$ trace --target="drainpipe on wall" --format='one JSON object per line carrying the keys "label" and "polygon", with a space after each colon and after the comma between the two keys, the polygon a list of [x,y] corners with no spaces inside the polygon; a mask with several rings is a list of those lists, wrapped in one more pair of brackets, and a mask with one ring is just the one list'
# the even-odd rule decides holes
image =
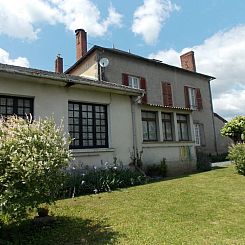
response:
{"label": "drainpipe on wall", "polygon": [[137,97],[135,100],[135,97],[131,96],[130,99],[131,97],[131,106],[132,122],[132,128],[133,144],[133,151],[135,157],[137,154],[138,149],[137,136],[136,119],[135,108],[138,104],[138,101],[141,100],[144,95],[144,93],[142,93],[142,95]]}

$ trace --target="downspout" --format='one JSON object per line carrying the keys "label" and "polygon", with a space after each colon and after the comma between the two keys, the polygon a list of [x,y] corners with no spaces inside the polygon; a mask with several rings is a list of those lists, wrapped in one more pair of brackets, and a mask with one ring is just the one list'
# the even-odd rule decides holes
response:
{"label": "downspout", "polygon": [[144,93],[142,93],[142,95],[137,97],[136,100],[134,96],[130,96],[131,100],[131,107],[132,123],[132,128],[133,144],[133,153],[135,157],[137,154],[138,149],[137,136],[136,119],[135,108],[137,104],[138,106],[138,101],[142,99],[144,95]]}
{"label": "downspout", "polygon": [[212,116],[213,126],[214,136],[215,150],[217,156],[218,154],[218,149],[217,144],[216,131],[214,117],[213,105],[212,96],[210,81],[209,79],[208,83],[209,85],[210,98],[211,104]]}

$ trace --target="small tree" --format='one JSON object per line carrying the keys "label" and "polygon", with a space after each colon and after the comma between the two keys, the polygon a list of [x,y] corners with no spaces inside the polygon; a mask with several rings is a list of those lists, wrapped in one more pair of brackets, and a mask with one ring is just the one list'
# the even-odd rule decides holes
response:
{"label": "small tree", "polygon": [[240,144],[233,145],[233,146],[229,148],[229,155],[228,155],[230,160],[232,160],[235,164],[236,169],[238,173],[244,175],[245,177],[245,146],[244,142],[243,144],[238,143]]}
{"label": "small tree", "polygon": [[56,126],[54,120],[48,119],[36,121],[29,119],[18,118],[13,116],[5,120],[0,120],[0,210],[4,216],[11,220],[19,221],[27,216],[29,210],[36,208],[43,203],[50,204],[56,200],[56,197],[63,183],[64,169],[68,164],[70,156],[69,145],[69,141],[63,132],[61,127]]}
{"label": "small tree", "polygon": [[224,126],[221,130],[221,135],[230,137],[235,143],[236,143],[242,140],[241,137],[241,135],[245,133],[245,116],[238,116],[233,119],[225,124]]}

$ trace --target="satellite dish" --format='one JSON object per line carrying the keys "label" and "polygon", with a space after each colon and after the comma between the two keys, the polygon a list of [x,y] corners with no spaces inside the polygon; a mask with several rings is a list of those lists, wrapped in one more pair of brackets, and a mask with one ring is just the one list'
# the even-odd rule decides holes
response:
{"label": "satellite dish", "polygon": [[99,62],[100,66],[103,67],[107,67],[109,64],[109,60],[106,58],[101,58]]}

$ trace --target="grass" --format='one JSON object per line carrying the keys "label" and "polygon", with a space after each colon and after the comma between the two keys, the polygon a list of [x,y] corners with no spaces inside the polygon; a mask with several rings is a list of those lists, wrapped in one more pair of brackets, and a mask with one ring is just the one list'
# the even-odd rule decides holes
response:
{"label": "grass", "polygon": [[[142,245],[187,244],[215,244],[219,245],[234,244],[245,244],[245,177],[235,173],[233,166],[229,166],[211,171],[145,185],[97,195],[84,196],[77,198],[58,201],[56,205],[51,208],[52,213],[57,217],[55,223],[48,226],[40,226],[31,225],[28,221],[19,227],[9,227],[2,233],[3,244],[32,244],[36,245],[55,244],[61,245],[66,244],[97,244],[101,245],[108,244]],[[13,242],[7,243],[6,239]]]}

